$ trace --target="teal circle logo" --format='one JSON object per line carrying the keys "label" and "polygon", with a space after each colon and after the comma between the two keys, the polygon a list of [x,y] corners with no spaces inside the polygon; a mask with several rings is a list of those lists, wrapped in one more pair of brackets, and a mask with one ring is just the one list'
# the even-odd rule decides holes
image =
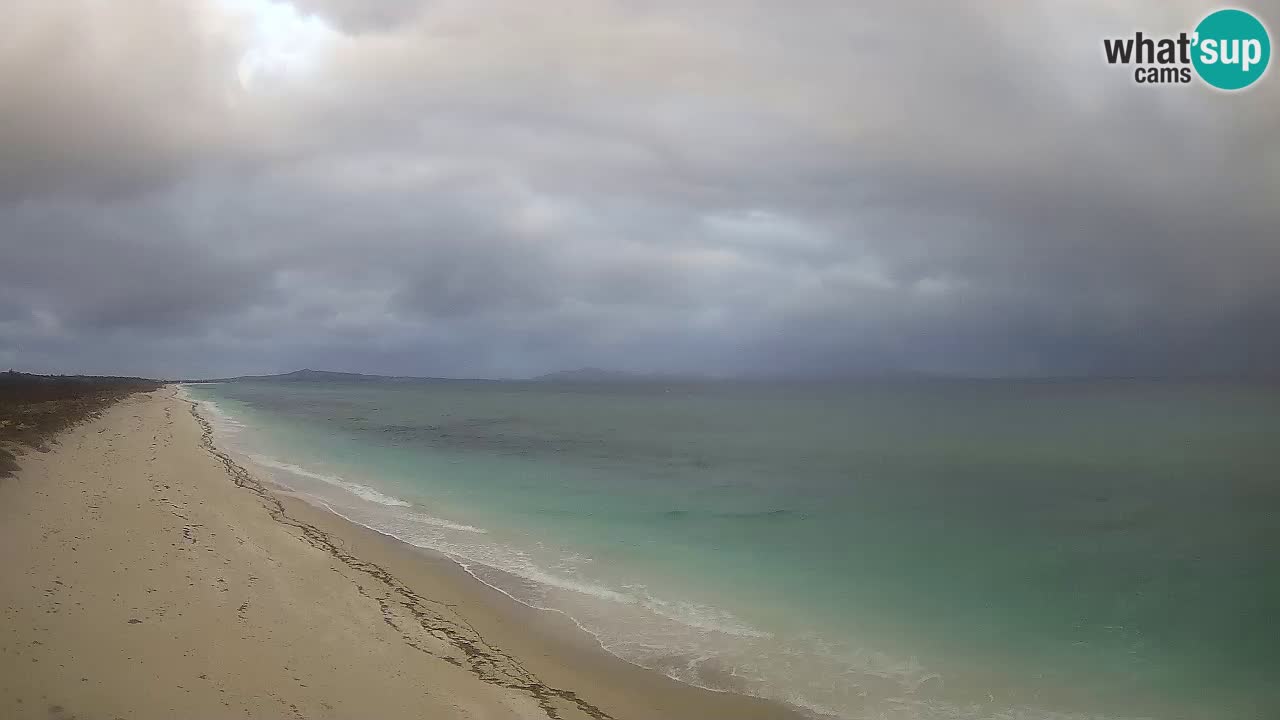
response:
{"label": "teal circle logo", "polygon": [[1201,20],[1195,31],[1193,64],[1200,77],[1211,86],[1224,90],[1237,90],[1245,88],[1257,81],[1265,72],[1270,58],[1270,40],[1265,26],[1250,13],[1236,9],[1223,9],[1212,13]]}

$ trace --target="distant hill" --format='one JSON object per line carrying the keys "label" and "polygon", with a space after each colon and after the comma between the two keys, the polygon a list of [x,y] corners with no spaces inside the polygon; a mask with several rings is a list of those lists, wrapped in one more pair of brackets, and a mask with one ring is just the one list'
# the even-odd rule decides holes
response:
{"label": "distant hill", "polygon": [[373,375],[354,373],[313,370],[308,368],[281,374],[267,375],[252,375],[194,380],[188,381],[194,383],[234,382],[249,381],[292,382],[380,382],[420,380],[424,378]]}

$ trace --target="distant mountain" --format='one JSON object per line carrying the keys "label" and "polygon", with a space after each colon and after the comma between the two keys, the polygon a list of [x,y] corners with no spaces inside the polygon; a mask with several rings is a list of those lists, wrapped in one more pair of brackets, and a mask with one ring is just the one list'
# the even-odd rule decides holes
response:
{"label": "distant mountain", "polygon": [[252,381],[287,382],[379,382],[421,380],[425,378],[373,375],[354,373],[313,370],[308,368],[281,374],[269,375],[250,375],[231,377],[194,380],[189,382],[229,382]]}

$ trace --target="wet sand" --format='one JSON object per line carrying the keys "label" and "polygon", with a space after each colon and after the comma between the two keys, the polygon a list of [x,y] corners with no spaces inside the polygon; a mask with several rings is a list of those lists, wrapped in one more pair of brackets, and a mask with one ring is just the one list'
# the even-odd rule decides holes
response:
{"label": "wet sand", "polygon": [[799,717],[776,703],[689,687],[611,657],[564,617],[527,608],[475,580],[449,561],[349,522],[267,487],[213,446],[207,427],[172,387],[123,399],[96,419],[63,434],[48,453],[26,453],[16,476],[0,482],[0,716],[20,718],[165,718],[176,717],[412,718],[778,719]]}

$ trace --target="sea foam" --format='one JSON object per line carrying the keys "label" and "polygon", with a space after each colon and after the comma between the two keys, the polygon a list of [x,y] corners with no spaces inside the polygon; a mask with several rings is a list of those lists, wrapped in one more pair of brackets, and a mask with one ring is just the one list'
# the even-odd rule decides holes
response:
{"label": "sea foam", "polygon": [[408,507],[412,504],[392,496],[387,495],[371,487],[357,483],[351,482],[340,477],[312,471],[298,465],[266,456],[254,454],[249,456],[254,463],[261,466],[287,472],[294,475],[319,481],[336,486],[362,499],[381,505],[396,507]]}

